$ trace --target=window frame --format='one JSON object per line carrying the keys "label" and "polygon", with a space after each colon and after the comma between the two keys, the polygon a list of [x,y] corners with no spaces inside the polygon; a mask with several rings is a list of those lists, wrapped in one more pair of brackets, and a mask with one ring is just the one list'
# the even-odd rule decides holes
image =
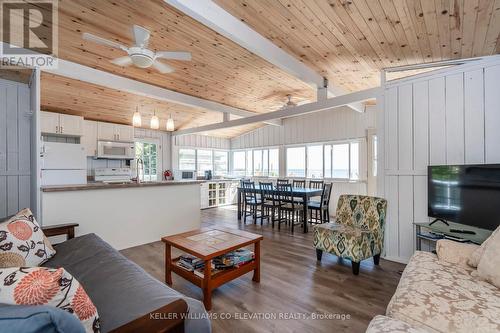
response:
{"label": "window frame", "polygon": [[[142,169],[142,177],[141,181],[161,181],[163,177],[162,176],[162,156],[161,151],[162,147],[159,139],[151,138],[134,138],[134,147],[136,143],[147,144],[152,144],[156,145],[156,179],[154,180],[148,179],[150,180],[144,180],[144,172],[145,168],[144,163],[144,157],[141,158],[143,162]],[[137,168],[137,155],[134,158],[134,164]],[[151,174],[147,176],[153,176]],[[137,172],[137,170],[134,171]]]}
{"label": "window frame", "polygon": [[[224,149],[204,148],[200,147],[182,146],[178,146],[177,149],[177,167],[179,171],[194,171],[198,177],[202,176],[204,175],[199,175],[198,164],[198,150],[209,151],[211,152],[211,169],[213,176],[216,176],[215,171],[215,152],[225,152],[227,155],[227,160],[226,164],[227,168],[227,173],[224,175],[217,175],[217,177],[226,177],[230,174],[231,170],[231,164],[230,160],[232,157],[232,150],[228,149]],[[180,169],[180,156],[179,152],[181,149],[194,150],[195,152],[195,159],[194,163],[195,167],[194,170],[188,170]]]}
{"label": "window frame", "polygon": [[[266,146],[264,147],[258,147],[246,149],[237,149],[231,150],[231,159],[232,163],[229,173],[234,175],[234,167],[233,163],[235,158],[233,157],[235,152],[245,152],[245,177],[273,178],[279,178],[280,162],[280,150],[279,146]],[[270,176],[270,159],[269,161],[270,154],[270,150],[274,149],[278,151],[278,176]],[[265,159],[264,156],[267,155],[267,170],[262,169],[262,175],[255,175],[255,159],[254,157],[255,151],[261,151],[261,163],[263,168]],[[251,156],[251,170],[250,173],[248,169],[249,157],[248,159],[249,153]]]}

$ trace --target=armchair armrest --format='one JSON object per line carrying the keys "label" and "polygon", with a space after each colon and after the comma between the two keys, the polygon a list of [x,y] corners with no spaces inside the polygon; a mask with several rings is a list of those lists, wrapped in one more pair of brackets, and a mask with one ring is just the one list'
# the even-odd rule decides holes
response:
{"label": "armchair armrest", "polygon": [[467,262],[472,253],[479,247],[479,245],[467,243],[462,243],[450,240],[443,239],[437,241],[436,246],[436,252],[439,260],[450,263],[459,265],[465,267],[469,267]]}
{"label": "armchair armrest", "polygon": [[68,223],[66,224],[61,224],[45,226],[41,226],[42,230],[47,237],[62,235],[67,235],[67,239],[71,239],[74,238],[74,228],[80,225],[77,223]]}
{"label": "armchair armrest", "polygon": [[182,298],[175,301],[148,313],[111,331],[111,333],[154,332],[184,333],[184,321],[188,311],[188,305]]}

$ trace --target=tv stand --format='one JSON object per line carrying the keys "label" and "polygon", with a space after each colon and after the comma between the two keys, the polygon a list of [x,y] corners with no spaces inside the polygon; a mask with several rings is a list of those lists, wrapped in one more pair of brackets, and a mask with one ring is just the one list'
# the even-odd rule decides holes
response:
{"label": "tv stand", "polygon": [[447,225],[448,227],[449,225],[450,224],[446,221],[442,219],[437,218],[433,220],[429,225],[429,226],[432,225],[437,222],[441,222]]}

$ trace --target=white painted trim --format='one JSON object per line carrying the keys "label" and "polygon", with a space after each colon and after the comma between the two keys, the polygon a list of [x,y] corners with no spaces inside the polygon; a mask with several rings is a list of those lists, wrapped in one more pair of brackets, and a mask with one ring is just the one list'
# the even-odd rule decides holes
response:
{"label": "white painted trim", "polygon": [[[211,0],[163,0],[170,5],[227,38],[297,78],[317,88],[324,88],[324,78],[320,75],[261,35],[244,23],[219,6]],[[343,95],[347,93],[343,88],[329,85],[327,90],[334,96]],[[360,103],[353,103],[348,105],[354,110],[360,112],[364,112],[364,105]]]}
{"label": "white painted trim", "polygon": [[[58,66],[54,69],[42,69],[43,71],[57,75],[122,91],[127,92],[146,97],[196,108],[203,108],[212,111],[233,114],[242,117],[254,116],[258,113],[233,107],[216,102],[181,93],[149,84],[130,79],[100,70],[58,58]],[[265,121],[266,124],[278,126],[282,125],[280,119]],[[3,47],[7,46],[5,42],[1,42]]]}
{"label": "white painted trim", "polygon": [[211,131],[220,129],[240,126],[258,122],[263,122],[274,119],[278,119],[290,117],[322,111],[348,105],[352,103],[360,102],[380,96],[383,92],[380,86],[348,94],[310,103],[266,113],[244,118],[202,126],[194,128],[190,128],[173,132],[173,135],[183,135],[195,133]]}

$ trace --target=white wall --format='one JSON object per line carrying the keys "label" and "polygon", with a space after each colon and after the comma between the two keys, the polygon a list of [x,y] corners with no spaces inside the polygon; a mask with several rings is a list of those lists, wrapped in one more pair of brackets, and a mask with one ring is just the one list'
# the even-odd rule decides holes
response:
{"label": "white wall", "polygon": [[377,107],[371,106],[363,113],[358,113],[347,107],[343,107],[296,117],[283,119],[283,126],[266,126],[231,139],[231,149],[242,149],[260,147],[280,147],[280,174],[283,178],[286,174],[285,165],[285,149],[286,145],[347,140],[348,139],[361,139],[360,150],[360,169],[361,181],[356,182],[342,181],[335,181],[333,187],[330,208],[330,213],[334,215],[338,197],[342,194],[367,194],[367,139],[367,129],[375,129],[377,124]]}
{"label": "white wall", "polygon": [[383,128],[384,146],[383,153],[386,157],[380,159],[379,169],[383,171],[383,181],[379,182],[378,191],[388,199],[388,211],[385,253],[386,258],[398,261],[406,262],[414,252],[415,244],[413,222],[428,222],[427,209],[427,165],[500,163],[500,57],[492,57],[485,61],[446,69],[392,82],[386,84],[383,103],[384,115],[379,131]]}
{"label": "white wall", "polygon": [[30,108],[31,102],[30,89],[27,84],[0,79],[0,219],[7,216],[15,214],[22,208],[30,207],[31,197],[31,120]]}

